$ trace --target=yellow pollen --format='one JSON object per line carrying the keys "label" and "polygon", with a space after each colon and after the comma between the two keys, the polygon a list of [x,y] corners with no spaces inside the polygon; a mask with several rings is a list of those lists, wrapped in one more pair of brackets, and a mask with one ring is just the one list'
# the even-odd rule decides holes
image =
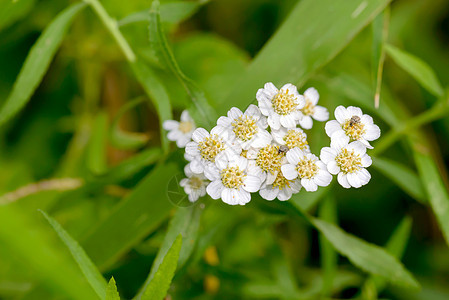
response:
{"label": "yellow pollen", "polygon": [[257,132],[257,127],[256,122],[254,118],[242,115],[233,121],[231,125],[233,126],[233,130],[235,134],[239,139],[243,141],[247,141],[251,139]]}
{"label": "yellow pollen", "polygon": [[215,158],[219,153],[225,149],[224,145],[225,145],[221,138],[216,135],[212,135],[212,136],[206,138],[198,144],[198,149],[203,159],[213,162],[215,162]]}
{"label": "yellow pollen", "polygon": [[190,187],[192,187],[194,189],[198,189],[202,187],[203,181],[201,178],[194,176],[190,178],[189,183]]}
{"label": "yellow pollen", "polygon": [[315,106],[308,98],[306,98],[306,102],[304,107],[301,110],[302,113],[307,116],[310,116],[314,114]]}
{"label": "yellow pollen", "polygon": [[285,92],[281,90],[273,97],[272,102],[273,107],[276,113],[280,115],[286,115],[296,110],[298,104],[296,98],[293,94],[289,94],[288,88]]}
{"label": "yellow pollen", "polygon": [[305,134],[302,132],[291,129],[289,129],[283,139],[290,150],[291,149],[297,147],[303,150],[307,149],[308,142],[307,142]]}
{"label": "yellow pollen", "polygon": [[273,187],[277,187],[281,190],[285,188],[286,187],[290,187],[290,181],[285,178],[282,174],[282,172],[279,172],[276,178],[272,184]]}
{"label": "yellow pollen", "polygon": [[354,149],[349,151],[345,148],[336,156],[336,160],[337,164],[343,172],[344,173],[351,173],[355,172],[359,170],[361,166],[361,159],[359,155],[354,153]]}
{"label": "yellow pollen", "polygon": [[284,154],[280,153],[277,147],[272,145],[269,145],[259,150],[256,160],[256,164],[264,171],[270,172],[271,174],[275,174],[275,173],[280,171],[281,164],[281,160]]}
{"label": "yellow pollen", "polygon": [[305,178],[309,179],[314,177],[318,172],[318,168],[316,164],[312,159],[304,158],[297,165],[296,170],[297,170],[299,174],[299,178]]}
{"label": "yellow pollen", "polygon": [[228,188],[235,189],[239,189],[243,184],[243,182],[246,176],[242,170],[241,171],[239,167],[230,167],[223,169],[220,174],[223,185]]}
{"label": "yellow pollen", "polygon": [[192,122],[188,121],[184,121],[186,122],[180,122],[179,126],[179,130],[183,133],[185,134],[190,132],[193,128],[193,126]]}
{"label": "yellow pollen", "polygon": [[239,155],[245,158],[247,158],[247,156],[248,150],[242,150],[241,154]]}
{"label": "yellow pollen", "polygon": [[342,125],[342,128],[345,132],[347,136],[349,136],[351,140],[359,140],[366,131],[365,127],[364,129],[364,124],[359,122],[357,123],[351,122],[351,119],[347,119]]}

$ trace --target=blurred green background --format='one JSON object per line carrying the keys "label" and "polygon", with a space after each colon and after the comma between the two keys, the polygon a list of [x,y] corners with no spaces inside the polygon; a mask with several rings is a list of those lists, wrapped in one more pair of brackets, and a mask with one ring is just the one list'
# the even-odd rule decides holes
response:
{"label": "blurred green background", "polygon": [[[125,1],[103,0],[102,4],[137,56],[136,64],[126,59],[117,43],[92,9],[85,7],[76,15],[41,82],[24,108],[0,127],[0,241],[0,299],[94,299],[91,289],[69,252],[37,209],[41,209],[52,215],[83,248],[107,279],[114,275],[122,299],[132,299],[144,282],[156,257],[163,255],[180,231],[184,236],[181,260],[169,291],[170,299],[449,299],[449,250],[443,234],[449,223],[448,199],[449,123],[446,92],[436,95],[387,54],[385,60],[379,110],[374,108],[379,42],[376,37],[383,25],[388,31],[388,43],[412,54],[428,64],[444,88],[449,84],[449,0],[340,1],[328,6],[330,1],[262,0],[160,1],[161,25],[180,70],[197,85],[192,88],[162,61],[157,50],[163,43],[152,38],[150,1],[137,0]],[[371,182],[361,189],[346,190],[336,184],[310,195],[303,191],[287,203],[268,202],[256,197],[246,207],[231,207],[208,198],[186,208],[178,208],[170,203],[166,193],[173,176],[183,171],[183,151],[163,139],[159,123],[167,117],[178,118],[182,110],[191,107],[191,95],[201,90],[213,110],[222,114],[235,105],[242,109],[255,100],[256,89],[268,81],[297,84],[301,93],[311,85],[320,91],[320,103],[332,113],[337,105],[358,105],[380,125],[383,136],[373,144],[375,148],[389,132],[406,126],[393,143],[374,151]],[[6,103],[28,53],[43,31],[72,1],[0,0],[0,102]],[[385,285],[375,285],[366,269],[337,254],[303,215],[306,211],[339,226],[345,231],[373,244],[384,246],[400,224],[395,254],[421,285],[421,290],[397,286],[387,279]],[[323,123],[316,122],[308,134],[312,152],[318,154],[321,147],[328,145]],[[416,116],[441,103],[440,114],[416,125],[410,125],[411,116]],[[339,14],[339,6],[373,9],[361,17]],[[278,32],[286,19],[295,30]],[[292,56],[293,70],[282,58]],[[335,28],[318,24],[335,24],[325,17],[336,18]],[[303,26],[302,16],[311,26]]]}

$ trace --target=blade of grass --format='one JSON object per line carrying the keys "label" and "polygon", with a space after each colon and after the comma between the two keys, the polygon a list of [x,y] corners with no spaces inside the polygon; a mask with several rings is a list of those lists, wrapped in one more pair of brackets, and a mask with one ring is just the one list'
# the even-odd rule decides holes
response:
{"label": "blade of grass", "polygon": [[436,97],[443,97],[444,91],[436,75],[432,69],[423,61],[419,58],[411,54],[397,48],[391,45],[386,45],[386,50],[390,57],[404,70],[408,73],[416,80],[426,89]]}
{"label": "blade of grass", "polygon": [[149,173],[145,178],[141,180],[136,188],[126,197],[119,203],[108,217],[100,222],[86,237],[82,243],[83,247],[91,258],[94,263],[99,266],[100,270],[108,267],[119,257],[130,249],[139,241],[153,230],[167,217],[172,206],[168,198],[166,185],[178,170],[174,164],[161,164]]}
{"label": "blade of grass", "polygon": [[163,260],[159,266],[153,278],[145,290],[142,296],[141,300],[162,300],[166,296],[172,280],[174,276],[177,265],[182,244],[182,236],[178,235],[170,248],[167,252]]}
{"label": "blade of grass", "polygon": [[107,284],[104,278],[97,268],[92,262],[85,252],[83,248],[79,245],[77,241],[70,236],[58,222],[43,211],[39,210],[56,232],[61,240],[62,240],[69,250],[89,283],[101,299],[105,298]]}
{"label": "blade of grass", "polygon": [[56,17],[46,28],[31,49],[27,57],[9,96],[4,103],[0,110],[0,125],[4,124],[17,114],[26,104],[29,100],[41,81],[47,70],[68,29],[74,18],[86,5],[82,3],[77,3],[70,6],[57,15]]}
{"label": "blade of grass", "polygon": [[90,139],[87,152],[87,165],[90,171],[95,174],[100,174],[104,173],[107,169],[106,155],[107,139],[108,121],[107,116],[105,112],[100,112],[96,117],[93,125],[94,127]]}
{"label": "blade of grass", "polygon": [[387,0],[375,0],[371,1],[357,0],[352,1],[338,0],[304,0],[298,2],[280,28],[259,53],[249,67],[246,73],[236,80],[236,85],[228,96],[226,101],[227,105],[219,110],[219,114],[224,114],[225,110],[233,106],[244,108],[252,102],[258,89],[262,87],[268,80],[278,85],[289,82],[302,84],[319,68],[326,64],[340,52],[364,26],[365,26],[391,1]]}
{"label": "blade of grass", "polygon": [[117,290],[116,281],[115,283],[114,277],[111,277],[106,290],[106,296],[105,300],[120,300],[120,298],[119,294]]}

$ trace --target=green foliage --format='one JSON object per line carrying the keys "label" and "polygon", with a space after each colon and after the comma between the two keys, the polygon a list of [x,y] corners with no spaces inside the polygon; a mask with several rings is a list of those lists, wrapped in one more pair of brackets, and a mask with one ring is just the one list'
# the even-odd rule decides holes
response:
{"label": "green foliage", "polygon": [[119,294],[117,290],[116,281],[115,283],[114,277],[111,277],[106,290],[106,296],[105,300],[120,300],[120,298]]}
{"label": "green foliage", "polygon": [[[98,270],[87,255],[84,250],[64,229],[58,222],[43,211],[40,211],[47,220],[70,251],[73,257],[82,271],[89,283],[101,299],[105,298],[107,284],[101,273]],[[110,285],[113,281],[111,279]]]}
{"label": "green foliage", "polygon": [[182,236],[178,235],[170,248],[165,255],[163,260],[160,264],[152,279],[143,293],[142,297],[139,299],[146,300],[159,300],[164,299],[170,286],[172,280],[175,273],[176,268],[182,243]]}

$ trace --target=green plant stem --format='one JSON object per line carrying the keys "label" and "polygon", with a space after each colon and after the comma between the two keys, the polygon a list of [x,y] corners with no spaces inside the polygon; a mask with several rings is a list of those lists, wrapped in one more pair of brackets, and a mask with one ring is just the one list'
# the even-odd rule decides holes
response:
{"label": "green plant stem", "polygon": [[98,0],[83,0],[88,4],[89,4],[112,35],[121,49],[127,60],[131,63],[135,62],[136,58],[135,54],[122,34],[118,28],[118,24],[114,19],[110,17],[104,8]]}
{"label": "green plant stem", "polygon": [[396,128],[391,131],[384,137],[381,140],[376,146],[372,153],[375,156],[381,153],[393,144],[404,134],[406,134],[417,128],[446,116],[449,111],[449,101],[439,101],[431,108],[417,116],[404,123],[404,125]]}

